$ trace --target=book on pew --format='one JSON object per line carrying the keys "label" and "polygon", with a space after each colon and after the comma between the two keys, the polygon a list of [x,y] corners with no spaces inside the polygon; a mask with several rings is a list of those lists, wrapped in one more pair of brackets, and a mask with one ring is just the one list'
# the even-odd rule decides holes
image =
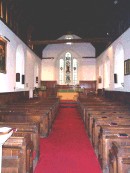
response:
{"label": "book on pew", "polygon": [[118,124],[114,122],[112,122],[108,125],[113,126],[118,126]]}
{"label": "book on pew", "polygon": [[124,133],[120,133],[116,135],[121,138],[125,138],[129,137],[128,134]]}

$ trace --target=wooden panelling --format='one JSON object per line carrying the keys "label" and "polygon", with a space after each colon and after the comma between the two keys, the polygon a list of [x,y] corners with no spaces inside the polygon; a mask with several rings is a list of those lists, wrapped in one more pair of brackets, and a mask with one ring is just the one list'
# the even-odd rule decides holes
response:
{"label": "wooden panelling", "polygon": [[96,81],[79,81],[79,83],[80,87],[84,87],[86,90],[87,88],[90,89],[96,90]]}
{"label": "wooden panelling", "polygon": [[[41,89],[43,86],[47,89],[43,92],[45,93],[42,93],[42,95],[44,98],[47,97],[56,97],[56,93],[57,93],[56,89],[57,81],[41,81]],[[40,94],[40,96],[41,96],[41,95]]]}
{"label": "wooden panelling", "polygon": [[46,86],[46,88],[55,88],[55,87],[57,83],[57,81],[41,81],[41,86]]}
{"label": "wooden panelling", "polygon": [[0,104],[11,103],[18,100],[28,99],[29,97],[29,93],[27,90],[26,92],[24,91],[22,92],[12,92],[4,93],[0,93]]}
{"label": "wooden panelling", "polygon": [[130,92],[126,92],[114,91],[105,91],[104,93],[104,97],[108,98],[114,101],[118,101],[117,100],[125,104],[129,104],[130,102]]}
{"label": "wooden panelling", "polygon": [[79,81],[79,86],[82,88],[84,88],[84,92],[87,94],[92,92],[96,92],[96,81]]}

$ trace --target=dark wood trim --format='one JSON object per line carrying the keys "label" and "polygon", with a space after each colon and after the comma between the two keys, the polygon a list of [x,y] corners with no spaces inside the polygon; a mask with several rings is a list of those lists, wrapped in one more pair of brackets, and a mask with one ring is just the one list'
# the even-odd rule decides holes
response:
{"label": "dark wood trim", "polygon": [[22,91],[18,92],[14,92],[0,93],[0,104],[6,104],[11,103],[17,101],[28,99],[29,99],[29,91]]}
{"label": "dark wood trim", "polygon": [[42,59],[54,59],[54,57],[42,57]]}
{"label": "dark wood trim", "polygon": [[87,57],[82,57],[83,59],[90,58],[97,58],[95,57],[91,57],[87,56],[89,57],[85,56]]}
{"label": "dark wood trim", "polygon": [[120,102],[126,105],[130,105],[130,92],[115,91],[107,91],[103,89],[98,89],[98,96],[102,96],[111,100],[114,101]]}
{"label": "dark wood trim", "polygon": [[31,41],[30,39],[29,43],[33,45],[39,45],[54,44],[58,44],[70,42],[75,43],[86,43],[84,42],[89,43],[87,42],[92,43],[99,43],[104,42],[102,43],[106,42],[105,43],[107,42],[108,44],[111,40],[107,38],[88,38],[86,39],[73,39],[69,40],[65,39],[59,40],[39,40]]}
{"label": "dark wood trim", "polygon": [[[40,60],[41,58],[42,57],[38,57],[40,56],[36,54],[32,48],[28,46],[26,42],[20,37],[19,36],[18,34],[14,32],[10,26],[0,17],[0,19],[11,31],[12,32],[26,45]],[[6,39],[8,39],[11,43],[11,40],[5,36],[1,35]]]}

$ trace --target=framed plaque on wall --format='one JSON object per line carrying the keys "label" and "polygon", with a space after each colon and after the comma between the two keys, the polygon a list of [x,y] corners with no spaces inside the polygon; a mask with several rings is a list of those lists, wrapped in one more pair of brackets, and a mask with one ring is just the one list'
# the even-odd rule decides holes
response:
{"label": "framed plaque on wall", "polygon": [[0,73],[6,73],[6,50],[7,44],[6,40],[4,40],[1,36],[0,38]]}
{"label": "framed plaque on wall", "polygon": [[130,75],[130,59],[128,59],[124,61],[124,75]]}

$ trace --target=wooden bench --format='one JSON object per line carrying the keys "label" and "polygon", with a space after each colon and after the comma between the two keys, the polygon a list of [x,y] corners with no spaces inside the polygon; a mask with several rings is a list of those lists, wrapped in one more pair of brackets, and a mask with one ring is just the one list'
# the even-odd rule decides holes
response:
{"label": "wooden bench", "polygon": [[129,173],[130,171],[130,141],[127,142],[127,141],[123,142],[112,142],[111,149],[109,151],[109,173]]}
{"label": "wooden bench", "polygon": [[43,137],[47,137],[49,134],[49,120],[48,113],[45,112],[44,114],[42,113],[38,113],[40,112],[36,113],[37,112],[32,113],[26,113],[26,114],[23,112],[3,112],[1,113],[0,111],[0,121],[3,122],[24,122],[28,123],[30,122],[39,123],[40,125],[40,136]]}
{"label": "wooden bench", "polygon": [[12,136],[6,141],[2,147],[2,173],[33,173],[33,144],[31,140],[30,135],[20,134],[17,136]]}
{"label": "wooden bench", "polygon": [[[130,122],[130,117],[129,117],[125,119],[125,117],[120,119],[119,117],[119,119],[115,117],[110,117],[111,118],[96,118],[93,124],[92,129],[92,143],[93,145],[95,150],[97,150],[98,144],[98,139],[100,131],[100,128],[106,126],[112,126],[110,127],[114,126],[117,126],[122,125],[129,126]],[[114,118],[114,122],[113,119],[113,118]]]}
{"label": "wooden bench", "polygon": [[[98,158],[101,166],[104,172],[108,170],[108,155],[110,147],[111,149],[111,144],[113,141],[120,142],[124,142],[122,141],[129,142],[130,142],[130,125],[126,126],[121,125],[117,127],[102,127],[102,134],[100,134],[98,144]],[[129,136],[123,136],[123,134],[127,134]]]}
{"label": "wooden bench", "polygon": [[39,158],[40,148],[40,125],[39,123],[27,122],[29,123],[23,122],[25,123],[16,122],[18,123],[14,122],[0,122],[0,127],[6,127],[4,126],[15,128],[17,129],[17,132],[13,133],[12,137],[13,136],[14,136],[19,133],[22,134],[20,133],[28,134],[31,136],[31,140],[33,141],[34,150],[33,148],[33,158],[36,164]]}
{"label": "wooden bench", "polygon": [[[20,102],[8,105],[2,105],[0,108],[0,126],[8,126],[15,127],[17,128],[17,132],[12,135],[10,139],[6,145],[4,145],[3,166],[3,173],[32,173],[35,168],[36,165],[39,157],[39,138],[48,136],[50,129],[51,131],[52,124],[55,118],[57,113],[58,113],[59,105],[58,101],[52,100],[54,101],[48,103],[48,101],[39,103],[41,102],[35,100],[35,101]],[[22,138],[26,136],[31,139],[31,142],[27,144],[27,148],[26,155],[25,153],[25,149],[24,151],[26,142],[26,138]],[[23,160],[25,154],[27,157],[25,161],[25,159]],[[19,153],[24,152],[23,156]],[[23,148],[21,149],[22,146],[18,147],[23,144]],[[21,144],[19,144],[19,140],[20,140]],[[20,166],[22,163],[23,167]],[[34,149],[31,149],[31,145],[32,147]],[[16,143],[18,143],[17,147]],[[13,144],[14,141],[14,146]],[[26,171],[25,169],[26,166]]]}
{"label": "wooden bench", "polygon": [[[19,103],[15,104],[7,105],[2,108],[1,106],[0,111],[0,113],[12,112],[16,112],[25,115],[25,114],[28,115],[44,114],[48,115],[48,120],[47,118],[48,124],[48,134],[49,132],[50,130],[51,132],[52,125],[56,116],[56,115],[58,112],[59,107],[59,103],[57,101],[55,104],[54,102],[52,106],[51,103],[41,104],[41,102],[38,106],[38,104],[26,103],[28,104],[24,103],[25,104]],[[47,134],[43,136],[47,136],[49,135]]]}
{"label": "wooden bench", "polygon": [[88,121],[86,118],[85,126],[87,131],[90,138],[93,136],[91,136],[92,134],[92,129],[93,123],[95,118],[102,118],[107,119],[108,117],[119,118],[124,118],[125,115],[125,119],[127,115],[128,116],[130,117],[130,111],[126,111],[116,110],[115,111],[111,110],[105,110],[103,111],[92,111],[88,112]]}

